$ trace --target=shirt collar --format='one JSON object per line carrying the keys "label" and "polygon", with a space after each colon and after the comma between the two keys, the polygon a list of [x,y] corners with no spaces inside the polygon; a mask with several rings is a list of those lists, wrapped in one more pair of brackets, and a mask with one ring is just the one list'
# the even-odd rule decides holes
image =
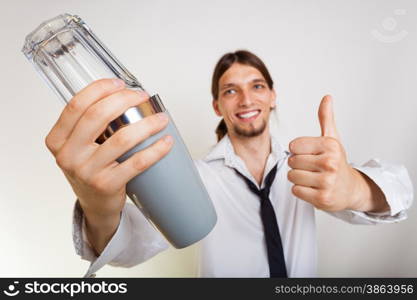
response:
{"label": "shirt collar", "polygon": [[[208,155],[204,159],[205,162],[209,162],[223,159],[226,166],[230,167],[235,169],[248,178],[253,182],[256,183],[252,175],[251,175],[242,159],[234,152],[233,146],[228,135],[225,135],[212,149]],[[271,135],[271,152],[268,158],[264,174],[264,178],[275,165],[284,158],[288,156],[289,152]]]}

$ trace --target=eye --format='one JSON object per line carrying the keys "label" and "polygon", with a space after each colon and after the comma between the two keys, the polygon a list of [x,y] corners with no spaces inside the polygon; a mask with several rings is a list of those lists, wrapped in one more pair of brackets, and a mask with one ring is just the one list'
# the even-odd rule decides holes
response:
{"label": "eye", "polygon": [[236,92],[236,90],[234,89],[229,89],[225,91],[224,92],[225,95],[235,94]]}
{"label": "eye", "polygon": [[255,84],[254,87],[256,89],[261,89],[265,87],[264,85],[260,84]]}

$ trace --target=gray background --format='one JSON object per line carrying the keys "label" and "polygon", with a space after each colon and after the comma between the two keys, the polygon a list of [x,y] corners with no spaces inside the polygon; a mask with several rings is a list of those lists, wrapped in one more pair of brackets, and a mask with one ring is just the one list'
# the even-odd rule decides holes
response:
{"label": "gray background", "polygon": [[[319,101],[324,94],[331,93],[335,100],[336,122],[350,161],[361,164],[373,157],[405,164],[416,187],[417,166],[416,111],[417,34],[416,30],[417,6],[415,1],[212,1],[66,1],[14,1],[0,1],[1,68],[0,153],[0,222],[2,242],[0,249],[0,276],[82,276],[89,264],[75,255],[71,238],[71,219],[74,194],[44,144],[44,139],[63,108],[61,103],[40,79],[21,53],[24,37],[43,21],[64,12],[79,14],[130,71],[136,75],[148,90],[159,93],[170,111],[194,158],[202,157],[215,142],[214,129],[218,120],[211,108],[210,85],[211,73],[218,58],[225,52],[243,48],[253,51],[265,61],[276,83],[278,110],[273,129],[284,145],[297,136],[315,136],[320,134],[317,112]],[[320,276],[417,276],[416,206],[409,211],[409,219],[397,225],[357,226],[346,224],[321,212],[317,216]],[[172,249],[139,266],[129,269],[105,267],[98,276],[195,276],[197,245],[184,250]]]}

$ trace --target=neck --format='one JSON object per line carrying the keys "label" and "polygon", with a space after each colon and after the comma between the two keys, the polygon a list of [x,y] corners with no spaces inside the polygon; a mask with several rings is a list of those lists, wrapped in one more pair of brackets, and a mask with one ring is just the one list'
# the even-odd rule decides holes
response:
{"label": "neck", "polygon": [[262,134],[255,137],[247,137],[239,136],[233,133],[230,133],[229,136],[235,152],[245,163],[249,171],[256,180],[260,186],[261,185],[264,172],[266,165],[267,159],[271,151],[271,144],[269,128],[267,127]]}

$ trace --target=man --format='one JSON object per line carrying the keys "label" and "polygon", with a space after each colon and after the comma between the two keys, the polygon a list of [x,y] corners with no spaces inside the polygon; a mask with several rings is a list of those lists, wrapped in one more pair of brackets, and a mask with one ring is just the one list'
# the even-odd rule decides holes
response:
{"label": "man", "polygon": [[[200,275],[214,277],[303,277],[316,275],[316,247],[314,207],[324,210],[348,222],[362,224],[390,223],[405,219],[413,198],[411,182],[405,169],[399,165],[384,171],[384,164],[374,159],[363,166],[354,168],[346,162],[346,155],[338,137],[332,110],[332,99],[328,95],[322,99],[319,109],[319,119],[322,132],[321,137],[300,137],[289,144],[290,155],[271,135],[268,124],[270,113],[276,106],[273,82],[266,67],[258,57],[246,50],[226,54],[219,60],[214,71],[212,84],[213,106],[216,114],[224,118],[216,131],[220,140],[204,160],[195,162],[216,209],[218,221],[214,229],[201,242]],[[73,98],[48,136],[46,142],[63,170],[78,197],[74,215],[74,242],[78,254],[92,262],[86,276],[90,276],[105,264],[129,267],[145,261],[169,246],[133,205],[125,203],[124,183],[154,163],[169,151],[173,140],[160,141],[120,165],[114,160],[146,137],[160,130],[166,125],[166,118],[154,116],[122,129],[102,145],[94,144],[95,139],[109,122],[131,106],[146,100],[147,96],[123,90],[123,86],[104,80],[91,85]]]}

